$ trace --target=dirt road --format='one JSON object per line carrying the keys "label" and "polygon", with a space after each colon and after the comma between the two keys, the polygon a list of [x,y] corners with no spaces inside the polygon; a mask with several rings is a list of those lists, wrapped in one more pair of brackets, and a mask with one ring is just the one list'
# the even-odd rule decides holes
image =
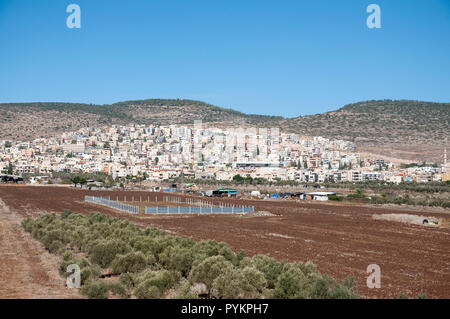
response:
{"label": "dirt road", "polygon": [[30,234],[24,232],[20,224],[22,216],[7,206],[4,202],[0,200],[0,298],[76,298],[80,296],[76,290],[66,288],[64,279],[60,277],[57,270],[59,262],[57,257],[49,254],[40,243],[31,238]]}

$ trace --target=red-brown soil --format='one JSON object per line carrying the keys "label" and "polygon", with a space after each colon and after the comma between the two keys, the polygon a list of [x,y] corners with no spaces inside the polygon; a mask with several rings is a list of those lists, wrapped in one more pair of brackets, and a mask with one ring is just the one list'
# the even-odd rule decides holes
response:
{"label": "red-brown soil", "polygon": [[[316,203],[309,202],[220,199],[213,200],[242,205],[254,205],[256,210],[268,211],[279,216],[263,217],[205,215],[201,216],[134,216],[96,205],[82,202],[85,195],[119,197],[120,201],[126,196],[128,201],[132,196],[153,199],[157,196],[160,203],[163,194],[133,191],[89,191],[65,187],[23,186],[0,186],[0,199],[13,211],[23,218],[30,215],[37,215],[43,212],[61,212],[66,209],[87,213],[98,211],[125,218],[143,226],[155,226],[177,235],[190,236],[197,240],[214,239],[228,243],[235,250],[243,249],[249,255],[260,253],[267,254],[280,260],[295,261],[313,261],[321,271],[341,280],[350,275],[357,278],[359,295],[370,298],[395,298],[402,293],[414,297],[421,293],[426,293],[429,298],[450,298],[450,228],[415,225],[371,219],[373,214],[410,213],[449,219],[450,214],[424,211],[420,212],[362,205]],[[366,285],[367,276],[366,269],[369,264],[378,264],[381,268],[381,289],[368,289]],[[1,277],[0,286],[19,284],[17,280]],[[42,251],[27,250],[24,254],[32,258]],[[11,259],[9,267],[13,267],[17,261]]]}

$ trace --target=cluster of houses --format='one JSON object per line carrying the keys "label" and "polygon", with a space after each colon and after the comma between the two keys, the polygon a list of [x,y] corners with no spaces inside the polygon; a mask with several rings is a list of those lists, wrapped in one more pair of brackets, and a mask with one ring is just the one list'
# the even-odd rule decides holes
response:
{"label": "cluster of houses", "polygon": [[21,176],[28,174],[34,176],[49,176],[53,172],[84,173],[103,172],[117,179],[133,176],[139,176],[148,180],[161,181],[182,176],[190,179],[203,180],[209,179],[231,181],[237,174],[244,178],[263,179],[270,181],[288,180],[306,183],[384,181],[398,183],[406,181],[422,182],[441,181],[448,178],[449,167],[445,165],[438,167],[416,167],[403,169],[391,162],[374,158],[362,158],[351,141],[333,140],[320,137],[304,137],[296,134],[284,133],[275,128],[226,128],[203,127],[201,123],[190,126],[153,126],[137,125],[84,128],[74,132],[67,132],[56,137],[36,139],[32,141],[0,141],[0,171],[10,175]]}

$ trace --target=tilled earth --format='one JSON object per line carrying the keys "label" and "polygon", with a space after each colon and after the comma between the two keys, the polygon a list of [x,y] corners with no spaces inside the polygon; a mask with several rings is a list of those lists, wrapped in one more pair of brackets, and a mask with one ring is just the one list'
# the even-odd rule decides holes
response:
{"label": "tilled earth", "polygon": [[[30,280],[20,280],[18,276],[0,275],[0,297],[16,296],[22,292],[22,297],[70,297],[75,294],[64,287],[64,281],[54,285],[60,292],[50,292],[39,277],[29,274],[31,265],[40,265],[43,272],[53,272],[52,267],[58,267],[56,262],[43,263],[43,256],[49,260],[53,257],[45,253],[40,245],[26,236],[18,225],[20,219],[30,216],[37,216],[45,212],[61,212],[67,209],[84,213],[98,211],[129,219],[141,226],[154,226],[173,234],[193,237],[197,240],[214,239],[228,243],[235,250],[243,249],[249,255],[261,253],[286,261],[313,261],[321,271],[341,280],[350,275],[357,279],[359,295],[369,298],[397,298],[401,293],[413,297],[425,292],[429,298],[450,298],[450,228],[407,224],[373,219],[373,214],[385,214],[406,213],[429,216],[449,220],[450,214],[412,210],[388,208],[379,206],[283,201],[244,200],[234,199],[206,199],[210,201],[239,205],[253,205],[257,211],[267,211],[277,216],[264,217],[234,216],[229,215],[135,216],[92,204],[82,202],[85,195],[117,197],[121,200],[131,198],[154,201],[156,196],[160,205],[163,194],[133,191],[89,191],[66,187],[24,186],[0,186],[0,199],[10,212],[1,211],[0,256],[0,269],[14,269]],[[366,281],[368,276],[366,270],[369,264],[378,264],[381,269],[381,289],[367,289]],[[2,231],[12,223],[15,227],[16,237]],[[37,296],[26,287],[32,287],[41,293]],[[22,238],[20,247],[12,244],[18,239]],[[14,214],[15,218],[11,221],[8,214]],[[24,246],[37,247],[40,249],[28,249]],[[29,265],[24,267],[21,263]]]}

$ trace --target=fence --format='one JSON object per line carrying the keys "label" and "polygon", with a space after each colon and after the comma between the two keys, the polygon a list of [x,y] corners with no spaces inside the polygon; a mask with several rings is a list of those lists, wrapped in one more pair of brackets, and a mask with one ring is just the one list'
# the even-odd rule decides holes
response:
{"label": "fence", "polygon": [[109,197],[101,197],[85,196],[85,201],[117,209],[118,210],[133,214],[139,214],[139,206],[135,206],[121,203],[116,201],[112,201]]}
{"label": "fence", "polygon": [[233,207],[235,206],[227,207],[223,206],[217,207],[182,207],[180,206],[176,207],[172,207],[166,206],[168,207],[145,207],[145,214],[244,214],[254,212],[254,206],[245,206]]}
{"label": "fence", "polygon": [[217,205],[213,202],[198,199],[194,198],[186,198],[170,196],[163,196],[162,200],[163,202],[174,203],[183,203],[195,206],[206,207],[220,207]]}
{"label": "fence", "polygon": [[[195,206],[183,207],[179,206],[175,207],[145,207],[145,214],[244,214],[254,212],[254,206],[228,206],[224,205],[216,206],[207,206],[193,207]],[[129,213],[134,214],[139,214],[139,206],[135,206],[111,200],[109,197],[103,197],[85,196],[85,201],[105,206]]]}

